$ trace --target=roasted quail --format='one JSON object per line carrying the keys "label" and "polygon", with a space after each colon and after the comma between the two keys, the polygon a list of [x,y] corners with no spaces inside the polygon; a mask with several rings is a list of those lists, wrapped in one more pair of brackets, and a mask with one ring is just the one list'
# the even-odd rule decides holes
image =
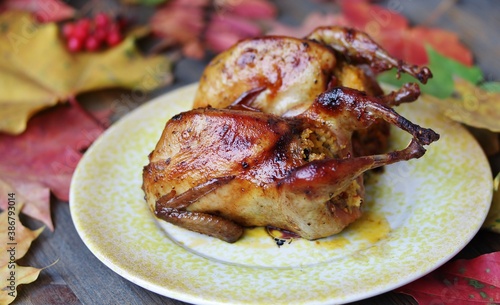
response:
{"label": "roasted quail", "polygon": [[[194,104],[196,109],[178,114],[168,121],[156,147],[149,156],[150,163],[143,169],[143,188],[148,205],[158,218],[191,230],[216,237],[233,243],[243,234],[243,226],[269,226],[293,232],[306,239],[317,239],[335,234],[360,217],[364,194],[363,173],[368,170],[396,162],[421,157],[425,151],[423,146],[438,140],[439,136],[432,130],[419,127],[399,115],[389,107],[416,100],[419,94],[418,85],[410,84],[384,96],[372,73],[395,67],[425,82],[431,75],[429,69],[408,66],[391,58],[365,34],[349,29],[330,27],[318,29],[304,39],[285,37],[265,37],[243,41],[216,57],[204,72]],[[388,124],[393,124],[411,134],[413,139],[405,149],[382,154],[380,143],[386,141]]]}

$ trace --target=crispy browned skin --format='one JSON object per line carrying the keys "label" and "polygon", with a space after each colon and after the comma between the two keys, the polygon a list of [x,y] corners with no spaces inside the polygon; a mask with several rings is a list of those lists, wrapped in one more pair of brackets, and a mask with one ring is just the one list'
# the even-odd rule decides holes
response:
{"label": "crispy browned skin", "polygon": [[264,87],[266,89],[253,101],[252,106],[265,112],[279,115],[288,114],[297,114],[305,110],[320,93],[325,91],[331,78],[332,72],[336,64],[336,59],[334,55],[327,47],[315,42],[288,37],[280,37],[269,36],[260,38],[246,40],[237,44],[233,47],[214,58],[206,68],[200,80],[200,85],[194,101],[194,108],[210,106],[217,108],[224,108],[230,105],[242,94],[252,89]]}
{"label": "crispy browned skin", "polygon": [[[426,150],[422,147],[438,139],[438,134],[413,124],[383,105],[380,99],[373,98],[353,89],[338,87],[321,94],[313,104],[300,115],[287,118],[261,112],[238,109],[200,108],[179,114],[168,122],[155,149],[149,156],[150,162],[143,170],[143,186],[148,204],[158,217],[189,229],[233,242],[239,238],[242,232],[239,226],[271,226],[294,232],[307,239],[316,239],[337,233],[360,216],[362,193],[361,175],[364,171],[388,164],[422,156]],[[414,138],[407,148],[387,154],[358,157],[352,157],[351,142],[352,131],[369,127],[377,117],[409,132]]]}

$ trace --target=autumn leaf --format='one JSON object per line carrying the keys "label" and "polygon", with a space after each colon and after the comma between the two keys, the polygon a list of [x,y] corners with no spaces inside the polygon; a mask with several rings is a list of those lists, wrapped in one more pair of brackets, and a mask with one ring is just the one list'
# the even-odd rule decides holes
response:
{"label": "autumn leaf", "polygon": [[497,304],[500,300],[500,252],[492,252],[494,253],[485,254],[470,260],[457,260],[446,264],[437,270],[422,278],[400,288],[396,291],[413,296],[419,304],[454,304],[458,305],[481,304]]}
{"label": "autumn leaf", "polygon": [[158,8],[155,12],[150,21],[151,27],[154,34],[163,39],[161,47],[163,48],[180,47],[184,55],[193,58],[201,58],[204,52],[201,40],[201,34],[205,25],[205,17],[204,8],[207,4],[207,0],[185,1],[173,0]]}
{"label": "autumn leaf", "polygon": [[[4,281],[5,284],[1,286],[0,295],[0,304],[9,304],[13,302],[17,296],[17,286],[24,284],[28,284],[34,282],[38,277],[40,273],[43,269],[32,267],[20,266],[15,263],[11,265],[13,268],[12,270],[8,269],[9,265],[4,266],[0,268],[0,276]],[[11,277],[15,280],[10,281]]]}
{"label": "autumn leaf", "polygon": [[486,91],[462,79],[456,79],[454,83],[455,90],[453,96],[444,100],[434,100],[435,104],[440,106],[444,114],[453,120],[460,122],[466,125],[489,130],[495,132],[500,132],[500,93]]}
{"label": "autumn leaf", "polygon": [[[53,231],[53,227],[50,215],[50,190],[58,198],[65,201],[69,201],[69,188],[72,175],[82,155],[82,151],[86,148],[104,131],[104,127],[91,118],[76,105],[60,105],[37,114],[30,122],[25,132],[16,136],[4,134],[0,134],[0,153],[2,157],[0,161],[0,194],[16,193],[18,202],[24,203],[24,213],[43,222]],[[7,197],[0,197],[0,208],[5,209],[7,205]]]}
{"label": "autumn leaf", "polygon": [[476,84],[483,80],[483,74],[479,67],[475,66],[467,66],[455,60],[442,55],[431,47],[427,47],[427,52],[429,59],[429,67],[433,73],[433,78],[428,83],[429,86],[425,85],[426,89],[421,89],[437,97],[447,97],[453,93],[455,86],[454,81],[458,78],[465,80],[472,84]]}
{"label": "autumn leaf", "polygon": [[58,0],[4,0],[0,5],[0,12],[4,10],[16,10],[25,11],[33,13],[36,19],[41,22],[50,22],[61,21],[73,17],[75,13],[74,9],[63,2]]}
{"label": "autumn leaf", "polygon": [[[7,206],[4,211],[0,215],[0,238],[3,242],[0,244],[3,246],[0,257],[0,266],[8,265],[9,261],[13,261],[22,258],[27,252],[33,240],[35,240],[40,234],[43,231],[44,227],[42,227],[37,230],[33,231],[21,225],[19,218],[19,214],[23,206],[18,203],[17,193],[2,193],[2,195],[6,197],[8,202]],[[3,253],[10,253],[9,249],[16,249],[12,251],[14,260],[12,260],[10,254],[6,255]]]}
{"label": "autumn leaf", "polygon": [[184,56],[201,59],[207,51],[221,52],[240,40],[260,35],[263,31],[259,21],[276,17],[276,8],[269,0],[232,1],[228,0],[215,1],[201,0],[171,0],[157,9],[150,21],[152,31],[162,40],[156,49],[181,49]]}
{"label": "autumn leaf", "polygon": [[85,53],[69,53],[65,47],[55,23],[37,24],[29,14],[18,12],[6,12],[0,15],[0,93],[0,106],[3,110],[0,114],[0,131],[14,134],[18,134],[25,130],[28,119],[38,111],[69,99],[82,92],[113,87],[131,88],[135,91],[149,91],[169,83],[172,79],[171,72],[171,63],[168,58],[163,56],[143,57],[135,46],[135,36],[129,36],[116,47],[101,52]]}
{"label": "autumn leaf", "polygon": [[17,295],[17,285],[30,283],[37,279],[39,274],[42,269],[32,267],[20,266],[15,262],[24,256],[27,252],[33,240],[37,238],[44,228],[33,231],[23,226],[19,219],[19,214],[22,208],[22,204],[20,204],[16,193],[2,193],[2,196],[6,197],[8,204],[4,211],[0,215],[0,243],[2,246],[0,257],[0,277],[2,280],[0,286],[0,304],[9,304],[14,301]]}
{"label": "autumn leaf", "polygon": [[[485,86],[478,85],[483,79],[483,75],[480,69],[475,66],[469,67],[465,66],[458,62],[440,55],[431,48],[428,48],[429,56],[431,60],[429,67],[433,73],[433,78],[429,80],[427,84],[420,86],[423,93],[429,94],[437,98],[429,97],[429,101],[433,102],[440,109],[443,114],[456,121],[472,127],[485,129],[494,132],[500,132],[500,96],[500,92],[495,92],[495,83],[490,83]],[[379,81],[399,86],[407,82],[412,82],[411,78],[405,74],[401,75],[400,80],[396,78],[395,71],[390,71],[382,73],[378,77]],[[490,89],[488,91],[483,88]]]}

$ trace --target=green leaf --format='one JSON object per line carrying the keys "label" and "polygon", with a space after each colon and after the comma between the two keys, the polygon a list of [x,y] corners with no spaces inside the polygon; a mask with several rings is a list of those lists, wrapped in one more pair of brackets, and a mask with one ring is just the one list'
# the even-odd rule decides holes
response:
{"label": "green leaf", "polygon": [[473,84],[476,84],[483,80],[483,74],[480,68],[476,66],[468,67],[459,62],[452,59],[446,57],[440,54],[431,47],[427,46],[426,48],[429,59],[430,67],[434,74],[439,72],[440,74],[447,75],[452,78],[457,77],[467,80]]}
{"label": "green leaf", "polygon": [[[429,79],[428,84],[420,86],[422,92],[443,99],[451,96],[454,91],[454,81],[457,77],[463,79],[475,85],[483,80],[483,74],[479,67],[475,66],[469,67],[462,64],[452,59],[446,57],[442,55],[429,46],[426,47],[429,62],[428,66],[433,74],[433,78]],[[404,74],[398,80],[396,77],[396,70],[395,69],[383,73],[378,76],[379,81],[398,86],[408,82],[414,82],[415,80],[409,76]]]}

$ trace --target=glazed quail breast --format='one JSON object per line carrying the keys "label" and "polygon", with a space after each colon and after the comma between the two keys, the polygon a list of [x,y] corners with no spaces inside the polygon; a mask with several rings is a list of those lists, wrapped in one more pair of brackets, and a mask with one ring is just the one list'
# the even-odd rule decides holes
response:
{"label": "glazed quail breast", "polygon": [[[293,232],[306,239],[312,240],[336,234],[361,216],[364,196],[363,172],[392,163],[421,157],[425,152],[425,147],[440,137],[433,131],[416,125],[397,114],[390,106],[416,100],[419,94],[418,85],[411,84],[384,96],[374,77],[374,67],[386,69],[394,67],[415,75],[424,83],[431,74],[426,68],[408,67],[392,59],[364,34],[348,29],[334,27],[319,29],[304,39],[285,37],[262,37],[241,42],[218,56],[207,67],[202,77],[192,110],[175,115],[168,121],[156,146],[149,156],[149,164],[143,168],[143,188],[148,206],[158,218],[182,227],[230,242],[238,241],[243,232],[243,227],[268,226]],[[413,138],[406,148],[388,153],[381,152],[387,140],[389,125],[394,125],[408,132]]]}

